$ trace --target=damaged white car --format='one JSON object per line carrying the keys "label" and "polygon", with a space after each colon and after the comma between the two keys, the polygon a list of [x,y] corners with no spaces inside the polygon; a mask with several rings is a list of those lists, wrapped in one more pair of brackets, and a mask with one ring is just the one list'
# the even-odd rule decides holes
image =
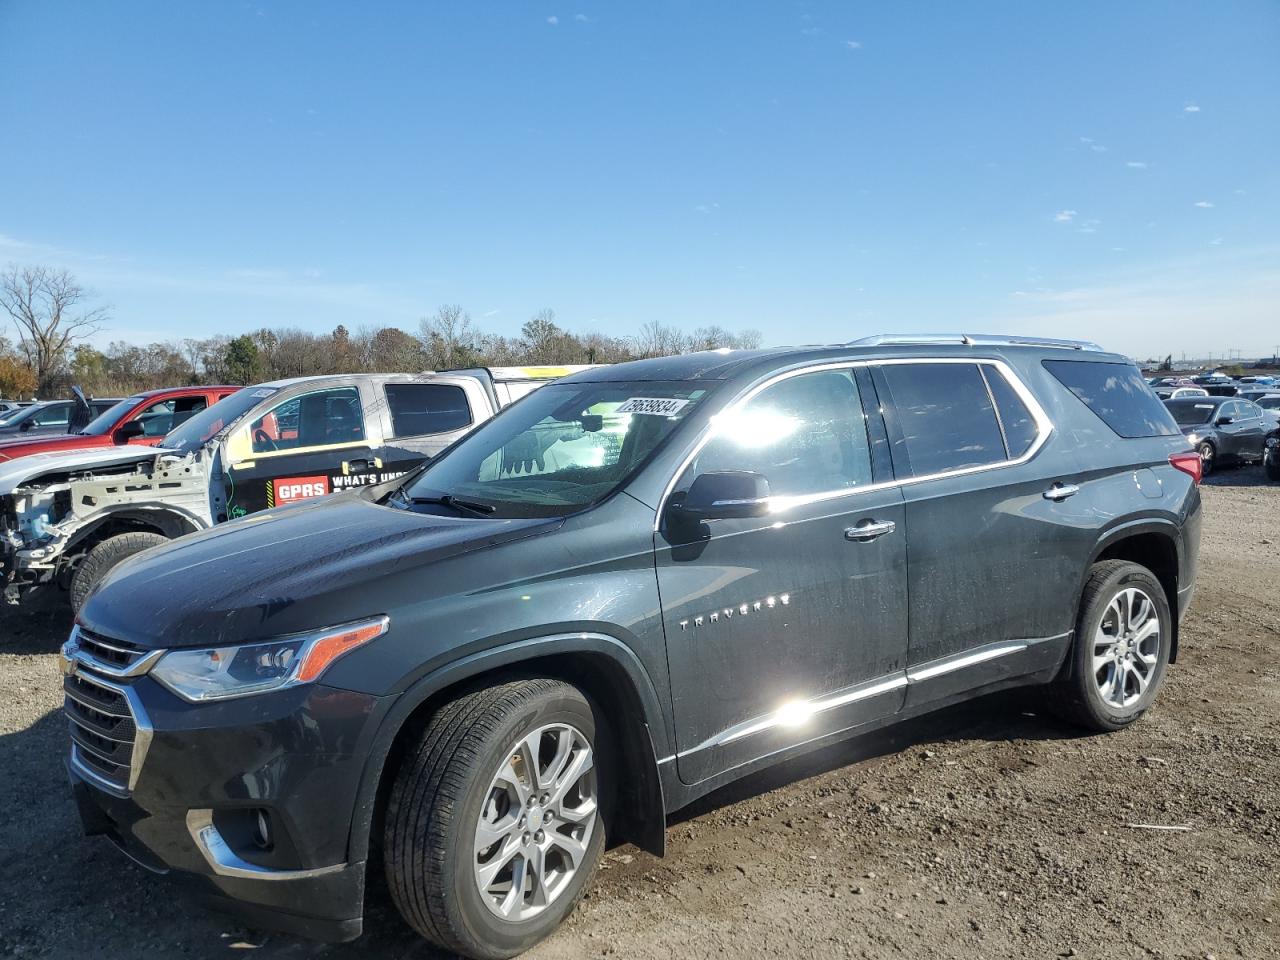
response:
{"label": "damaged white car", "polygon": [[0,465],[0,577],[6,601],[15,604],[35,588],[55,583],[66,589],[76,610],[105,573],[127,557],[182,535],[261,510],[349,488],[380,483],[399,477],[517,398],[576,368],[503,368],[407,375],[362,374],[301,378],[245,388],[197,414],[166,436],[158,448],[84,451],[25,456]]}

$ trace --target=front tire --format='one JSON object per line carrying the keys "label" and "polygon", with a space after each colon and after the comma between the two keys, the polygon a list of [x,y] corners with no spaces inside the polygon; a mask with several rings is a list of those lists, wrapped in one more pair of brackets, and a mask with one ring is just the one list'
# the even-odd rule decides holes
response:
{"label": "front tire", "polygon": [[605,825],[600,799],[606,783],[600,769],[605,739],[590,703],[576,688],[560,681],[541,679],[512,682],[471,693],[447,704],[433,716],[397,772],[388,803],[384,836],[386,871],[393,900],[407,922],[434,944],[468,957],[496,960],[522,953],[554,931],[575,906],[589,883],[605,847]]}
{"label": "front tire", "polygon": [[89,594],[110,570],[126,559],[147,549],[167,543],[170,539],[161,534],[145,531],[132,531],[107,538],[91,548],[76,566],[70,581],[70,601],[73,611],[78,614]]}
{"label": "front tire", "polygon": [[1096,732],[1114,732],[1132,724],[1151,706],[1160,688],[1171,652],[1173,620],[1165,592],[1158,579],[1145,567],[1121,559],[1097,562],[1090,571],[1082,597],[1068,675],[1057,683],[1056,710],[1070,721]]}
{"label": "front tire", "polygon": [[1202,465],[1202,476],[1208,476],[1213,470],[1216,463],[1216,449],[1212,443],[1208,441],[1202,441],[1197,447],[1197,452],[1200,456]]}

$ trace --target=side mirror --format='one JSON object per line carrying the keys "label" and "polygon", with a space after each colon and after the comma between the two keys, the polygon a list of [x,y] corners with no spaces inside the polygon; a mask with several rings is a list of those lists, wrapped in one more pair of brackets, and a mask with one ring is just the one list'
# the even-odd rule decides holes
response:
{"label": "side mirror", "polygon": [[1218,418],[1215,422],[1216,425],[1221,426],[1229,425],[1234,422],[1232,417],[1228,416],[1223,416]]}
{"label": "side mirror", "polygon": [[143,424],[138,420],[133,420],[123,425],[115,431],[113,437],[115,444],[120,445],[127,444],[132,440],[145,435],[145,429]]}
{"label": "side mirror", "polygon": [[770,500],[770,488],[767,479],[759,474],[747,471],[723,471],[706,473],[697,476],[682,501],[672,504],[671,509],[675,516],[699,521],[706,520],[761,517],[769,514]]}

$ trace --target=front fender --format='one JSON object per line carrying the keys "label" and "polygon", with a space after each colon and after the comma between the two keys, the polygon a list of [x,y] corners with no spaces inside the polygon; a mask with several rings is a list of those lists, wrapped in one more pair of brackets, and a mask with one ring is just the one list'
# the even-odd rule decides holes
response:
{"label": "front fender", "polygon": [[547,662],[548,658],[587,655],[605,657],[625,676],[639,707],[639,717],[622,717],[617,724],[626,762],[636,772],[635,817],[629,837],[644,849],[661,856],[665,842],[665,804],[658,767],[659,754],[667,756],[666,727],[656,689],[640,661],[628,647],[616,638],[600,633],[579,632],[552,635],[521,640],[469,655],[423,676],[402,693],[382,721],[365,765],[353,815],[349,847],[349,861],[365,861],[385,778],[387,762],[399,734],[418,710],[440,695],[484,675]]}

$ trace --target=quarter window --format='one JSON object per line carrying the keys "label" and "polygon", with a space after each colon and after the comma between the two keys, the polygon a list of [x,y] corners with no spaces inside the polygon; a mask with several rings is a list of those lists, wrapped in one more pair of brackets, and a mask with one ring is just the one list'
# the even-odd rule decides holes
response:
{"label": "quarter window", "polygon": [[1095,361],[1063,360],[1043,360],[1043,366],[1121,438],[1131,438],[1176,435],[1180,432],[1166,408],[1150,389],[1132,364]]}
{"label": "quarter window", "polygon": [[870,485],[872,476],[867,432],[856,381],[848,370],[814,372],[785,379],[765,389],[738,408],[716,417],[713,438],[703,447],[686,474],[684,488],[700,473],[729,470],[757,472],[767,478],[774,496],[804,496]]}
{"label": "quarter window", "polygon": [[357,388],[349,387],[315,392],[294,397],[280,404],[253,422],[250,427],[253,452],[264,453],[285,450],[331,446],[363,441],[365,433],[362,411]]}
{"label": "quarter window", "polygon": [[442,433],[464,428],[472,422],[472,416],[465,392],[461,387],[442,384],[408,383],[387,383],[385,389],[395,437],[410,437]]}
{"label": "quarter window", "polygon": [[1003,432],[1009,459],[1016,459],[1025,455],[1035,442],[1039,432],[1039,428],[1032,414],[1007,378],[992,365],[983,365],[981,369],[995,403]]}
{"label": "quarter window", "polygon": [[[883,365],[880,369],[888,385],[913,475],[922,476],[1002,462],[1008,458],[999,422],[986,381],[977,363],[908,363]],[[1017,426],[1018,416],[1015,408],[1011,413],[1011,421]]]}

